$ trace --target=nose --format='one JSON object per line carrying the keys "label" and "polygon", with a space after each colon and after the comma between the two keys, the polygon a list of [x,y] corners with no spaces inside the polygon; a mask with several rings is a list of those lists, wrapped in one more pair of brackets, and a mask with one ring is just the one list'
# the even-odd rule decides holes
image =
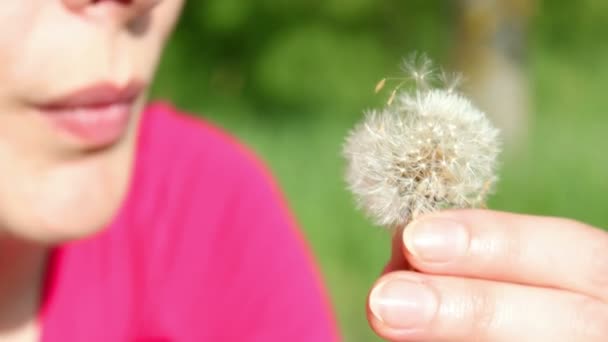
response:
{"label": "nose", "polygon": [[80,13],[87,16],[96,17],[110,17],[124,22],[128,22],[136,18],[149,10],[163,0],[61,0],[68,9],[74,12]]}

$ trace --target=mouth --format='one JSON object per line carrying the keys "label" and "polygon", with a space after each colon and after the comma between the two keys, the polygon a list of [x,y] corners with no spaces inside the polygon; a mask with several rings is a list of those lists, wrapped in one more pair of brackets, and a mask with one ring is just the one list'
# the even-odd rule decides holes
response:
{"label": "mouth", "polygon": [[134,103],[145,87],[143,82],[133,81],[124,86],[118,86],[112,83],[98,83],[77,90],[66,95],[50,101],[37,107],[39,113],[48,120],[60,132],[67,135],[88,147],[97,148],[114,144],[124,136],[131,120]]}

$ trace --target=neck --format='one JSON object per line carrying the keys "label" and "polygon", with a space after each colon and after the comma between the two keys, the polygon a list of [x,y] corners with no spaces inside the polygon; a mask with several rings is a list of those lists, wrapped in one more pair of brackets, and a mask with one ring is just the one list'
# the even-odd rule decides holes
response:
{"label": "neck", "polygon": [[29,325],[36,319],[48,251],[46,247],[0,235],[0,334],[20,329],[23,325]]}

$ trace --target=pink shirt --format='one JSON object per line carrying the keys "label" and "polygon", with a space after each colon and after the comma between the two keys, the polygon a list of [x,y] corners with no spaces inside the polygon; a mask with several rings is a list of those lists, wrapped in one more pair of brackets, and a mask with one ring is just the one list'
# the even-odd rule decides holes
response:
{"label": "pink shirt", "polygon": [[249,152],[221,131],[204,122],[178,113],[167,104],[157,103],[148,107],[141,122],[136,165],[130,191],[122,208],[108,228],[94,237],[57,248],[50,261],[41,316],[42,342],[177,341],[263,341],[320,342],[337,340],[333,319],[313,262],[277,189],[265,170]]}

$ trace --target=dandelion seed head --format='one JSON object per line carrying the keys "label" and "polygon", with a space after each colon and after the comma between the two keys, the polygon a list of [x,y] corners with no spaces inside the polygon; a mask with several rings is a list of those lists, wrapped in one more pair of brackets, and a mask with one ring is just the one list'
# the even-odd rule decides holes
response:
{"label": "dandelion seed head", "polygon": [[[498,130],[494,128],[484,113],[475,108],[469,100],[456,91],[454,84],[447,82],[444,87],[428,87],[429,83],[425,81],[422,88],[416,79],[417,87],[412,91],[399,90],[390,103],[384,109],[367,111],[363,120],[348,135],[345,142],[343,152],[347,161],[346,180],[359,206],[376,224],[389,228],[402,226],[418,215],[448,208],[466,208],[482,206],[496,179],[496,161],[500,148],[498,140]],[[425,70],[429,70],[430,66],[425,64]],[[421,76],[425,71],[418,71]]]}

